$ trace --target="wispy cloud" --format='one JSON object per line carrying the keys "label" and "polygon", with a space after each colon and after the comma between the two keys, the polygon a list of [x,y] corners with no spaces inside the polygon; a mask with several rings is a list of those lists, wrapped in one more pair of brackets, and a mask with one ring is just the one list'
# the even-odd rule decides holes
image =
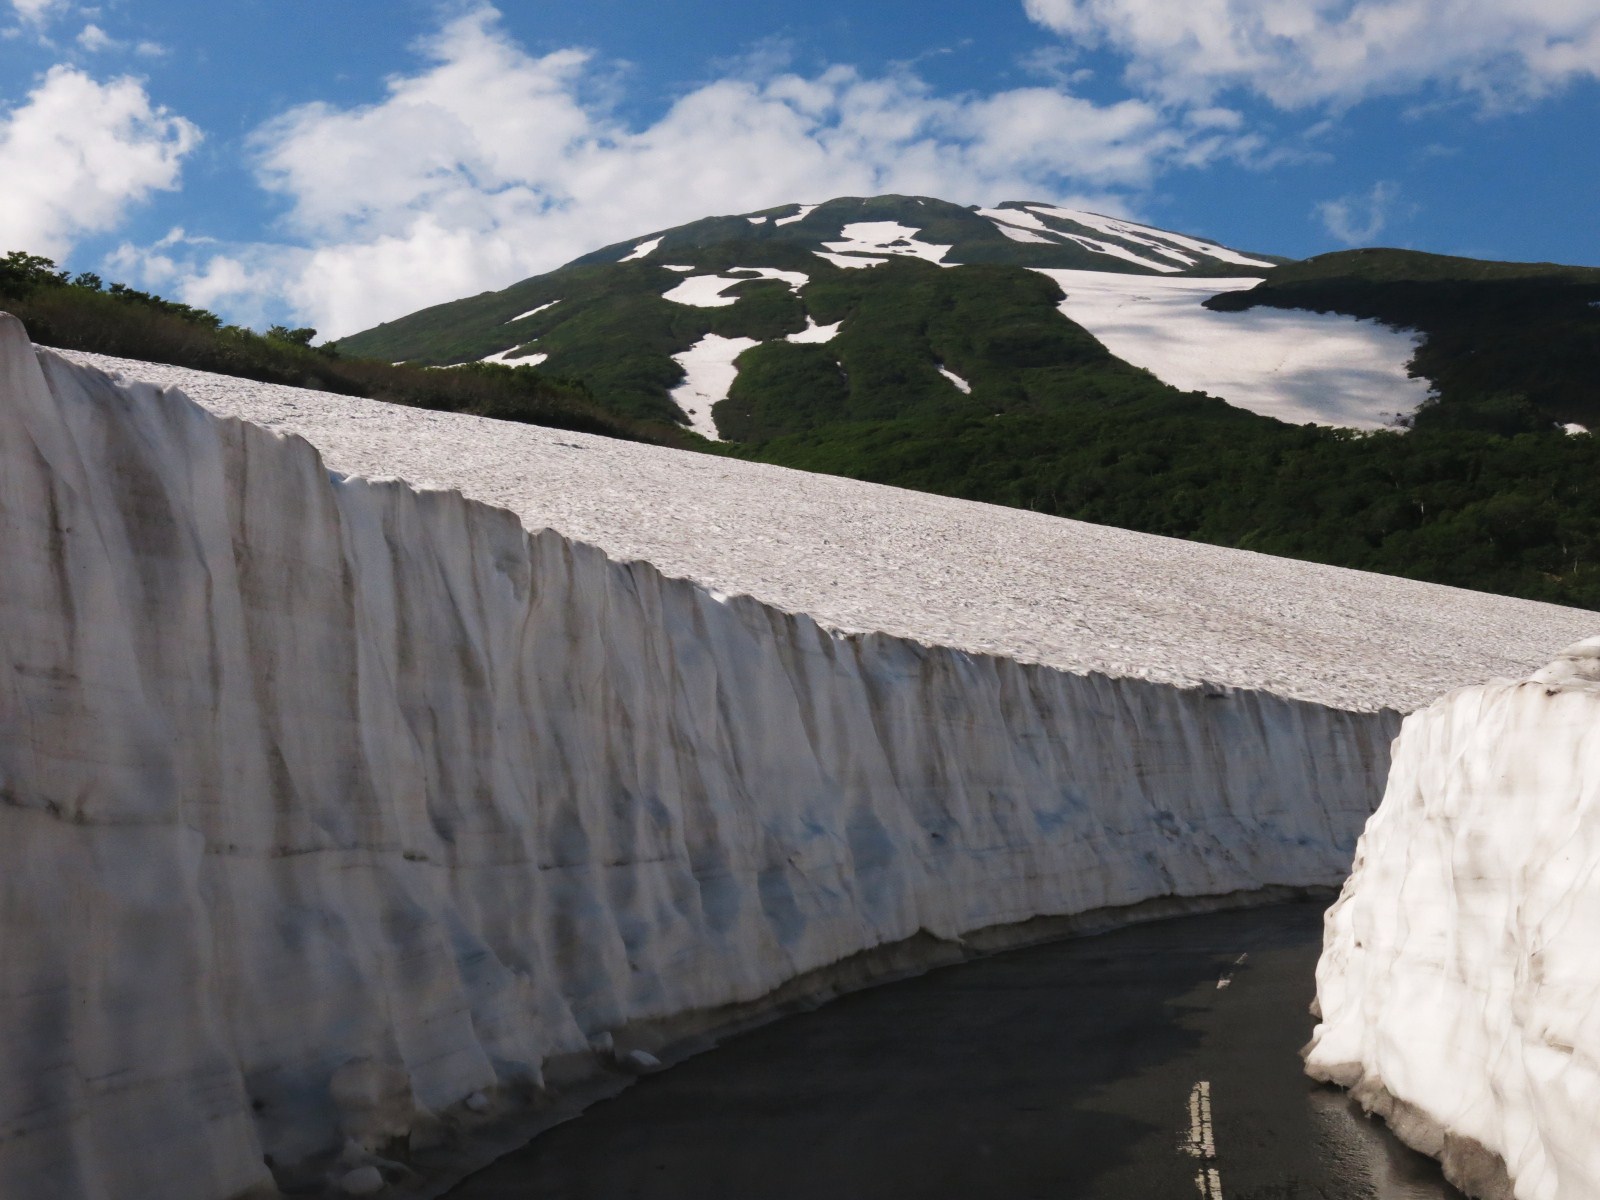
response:
{"label": "wispy cloud", "polygon": [[1374,95],[1406,93],[1433,84],[1477,97],[1486,107],[1517,106],[1577,78],[1600,76],[1600,5],[1591,0],[1343,0],[1188,0],[1023,0],[1028,16],[1078,45],[1105,45],[1127,57],[1127,78],[1139,91],[1175,102],[1203,102],[1232,87],[1251,91],[1282,107],[1352,103]]}
{"label": "wispy cloud", "polygon": [[1388,181],[1378,181],[1367,192],[1345,196],[1321,202],[1315,206],[1314,213],[1332,236],[1348,245],[1371,244],[1387,226],[1396,209],[1400,196],[1398,185]]}

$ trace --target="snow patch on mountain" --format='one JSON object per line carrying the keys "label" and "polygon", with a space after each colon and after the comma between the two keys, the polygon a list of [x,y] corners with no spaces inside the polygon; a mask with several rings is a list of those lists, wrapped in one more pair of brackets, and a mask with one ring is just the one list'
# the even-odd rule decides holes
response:
{"label": "snow patch on mountain", "polygon": [[838,267],[849,269],[856,269],[869,268],[881,265],[890,260],[886,258],[832,253],[824,251],[813,251],[814,254]]}
{"label": "snow patch on mountain", "polygon": [[714,442],[720,440],[712,414],[712,406],[726,398],[737,375],[735,361],[740,354],[760,344],[757,340],[740,337],[724,337],[713,333],[705,336],[688,350],[672,356],[685,370],[684,381],[671,390],[671,398],[689,418],[691,428]]}
{"label": "snow patch on mountain", "polygon": [[1075,209],[1036,204],[1027,206],[1033,211],[1096,230],[1104,234],[1141,245],[1173,259],[1186,266],[1195,266],[1196,259],[1179,251],[1186,250],[1221,261],[1237,265],[1271,268],[1274,263],[1249,257],[1223,246],[1118,218]]}
{"label": "snow patch on mountain", "polygon": [[558,299],[547,302],[509,319],[505,324],[513,323],[527,318],[549,309],[562,302]]}
{"label": "snow patch on mountain", "polygon": [[642,259],[653,253],[660,245],[663,240],[662,236],[640,242],[631,253],[618,260],[620,262],[628,262]]}
{"label": "snow patch on mountain", "polygon": [[1500,680],[1454,692],[1404,721],[1381,807],[1366,825],[1344,893],[1327,915],[1324,950],[1316,972],[1319,1024],[1306,1051],[1309,1074],[1347,1087],[1413,1146],[1442,1159],[1447,1175],[1470,1194],[1531,1200],[1582,1200],[1600,1195],[1600,844],[1600,637],[1569,646],[1550,666],[1519,682]]}
{"label": "snow patch on mountain", "polygon": [[972,389],[969,382],[941,364],[938,367],[939,373],[952,383],[962,394],[971,394]]}
{"label": "snow patch on mountain", "polygon": [[692,276],[662,295],[664,299],[689,306],[706,307],[723,307],[737,304],[738,297],[724,294],[737,285],[756,279],[773,279],[785,282],[796,294],[808,281],[808,276],[800,272],[764,267],[736,267],[726,274]]}
{"label": "snow patch on mountain", "polygon": [[817,344],[829,342],[837,335],[842,325],[842,320],[826,326],[820,325],[807,313],[806,319],[807,327],[802,331],[787,335],[785,340],[792,343]]}
{"label": "snow patch on mountain", "polygon": [[792,215],[774,220],[773,225],[778,226],[783,226],[799,222],[820,206],[816,204],[802,204],[797,206],[797,211]]}
{"label": "snow patch on mountain", "polygon": [[892,221],[871,221],[845,224],[841,231],[841,240],[822,243],[826,250],[838,255],[861,254],[884,254],[915,257],[943,265],[941,261],[952,247],[924,242],[917,239],[920,229]]}
{"label": "snow patch on mountain", "polygon": [[512,366],[538,366],[548,359],[548,353],[536,352],[519,354],[513,353],[522,349],[521,345],[486,356],[476,361]]}
{"label": "snow patch on mountain", "polygon": [[1392,425],[1397,417],[1413,411],[1428,397],[1428,381],[1409,377],[1406,371],[1419,337],[1346,316],[1257,307],[1241,313],[1220,313],[1204,308],[1202,302],[1214,294],[1256,286],[1257,278],[1162,278],[1080,270],[1037,269],[1060,285],[1065,295],[1059,310],[1089,331],[1115,355],[1180,389],[1207,392],[1240,407],[1293,423],[1311,423],[1366,429]]}
{"label": "snow patch on mountain", "polygon": [[1063,239],[1061,235],[1052,230],[1031,213],[1020,209],[1004,209],[980,208],[976,211],[991,222],[1002,235],[1019,242],[1037,244],[1060,245]]}
{"label": "snow patch on mountain", "polygon": [[747,216],[747,221],[753,225],[760,225],[765,224],[768,220],[768,216]]}

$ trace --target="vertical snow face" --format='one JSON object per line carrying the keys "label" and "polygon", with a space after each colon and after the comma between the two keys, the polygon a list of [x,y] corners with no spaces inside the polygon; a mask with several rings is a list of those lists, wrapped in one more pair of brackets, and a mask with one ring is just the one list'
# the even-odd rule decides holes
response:
{"label": "vertical snow face", "polygon": [[1320,1022],[1306,1053],[1311,1075],[1351,1088],[1364,1105],[1384,1115],[1406,1141],[1443,1161],[1447,1175],[1473,1195],[1531,1200],[1583,1200],[1600,1193],[1600,955],[1600,638],[1577,644],[1528,680],[1461,689],[1404,720],[1384,800],[1363,834],[1352,874],[1327,920],[1324,951],[1317,970]]}
{"label": "vertical snow face", "polygon": [[663,576],[452,493],[332,475],[308,442],[207,413],[177,392],[124,383],[30,347],[18,323],[0,317],[0,1044],[0,1196],[218,1200],[259,1193],[321,1171],[342,1146],[372,1152],[521,1104],[557,1055],[593,1063],[592,1039],[744,1003],[865,950],[1166,897],[1206,897],[1275,885],[1337,884],[1386,770],[1395,714],[1354,712],[1270,694],[1055,670],[879,634],[830,633],[808,617]]}

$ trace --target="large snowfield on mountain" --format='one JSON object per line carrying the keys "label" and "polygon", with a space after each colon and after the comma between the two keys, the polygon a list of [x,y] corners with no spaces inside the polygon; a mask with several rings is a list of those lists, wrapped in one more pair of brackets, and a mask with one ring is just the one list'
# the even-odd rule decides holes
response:
{"label": "large snowfield on mountain", "polygon": [[1256,308],[1241,312],[1217,312],[1202,305],[1210,296],[1253,288],[1259,278],[1141,278],[1105,272],[1040,269],[1063,289],[1062,313],[1085,328],[1118,357],[1183,390],[1208,392],[1240,407],[1294,424],[1313,423],[1363,429],[1393,426],[1428,399],[1428,381],[1409,376],[1406,368],[1416,349],[1418,336],[1338,314]]}
{"label": "large snowfield on mountain", "polygon": [[575,434],[122,362],[129,377],[181,382],[199,404],[35,352],[12,321],[0,328],[3,659],[10,665],[0,763],[6,995],[0,1113],[0,1192],[223,1200],[288,1184],[359,1171],[396,1138],[460,1170],[475,1122],[532,1112],[574,1080],[671,1052],[677,1037],[758,1011],[779,988],[825,991],[879,970],[959,957],[956,937],[1032,919],[1148,905],[1203,905],[1339,881],[1384,778],[1398,714],[1486,674],[1519,674],[1591,629],[1588,613],[1068,522],[1024,512]]}

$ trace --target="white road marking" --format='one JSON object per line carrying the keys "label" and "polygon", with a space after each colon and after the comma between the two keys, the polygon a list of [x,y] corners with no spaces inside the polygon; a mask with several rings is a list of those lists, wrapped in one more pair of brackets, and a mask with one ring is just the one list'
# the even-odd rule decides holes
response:
{"label": "white road marking", "polygon": [[1212,1165],[1217,1157],[1211,1106],[1210,1081],[1199,1081],[1192,1087],[1189,1097],[1190,1128],[1188,1139],[1184,1146],[1186,1152],[1208,1164],[1202,1167],[1195,1177],[1196,1186],[1203,1200],[1223,1200],[1219,1169]]}

